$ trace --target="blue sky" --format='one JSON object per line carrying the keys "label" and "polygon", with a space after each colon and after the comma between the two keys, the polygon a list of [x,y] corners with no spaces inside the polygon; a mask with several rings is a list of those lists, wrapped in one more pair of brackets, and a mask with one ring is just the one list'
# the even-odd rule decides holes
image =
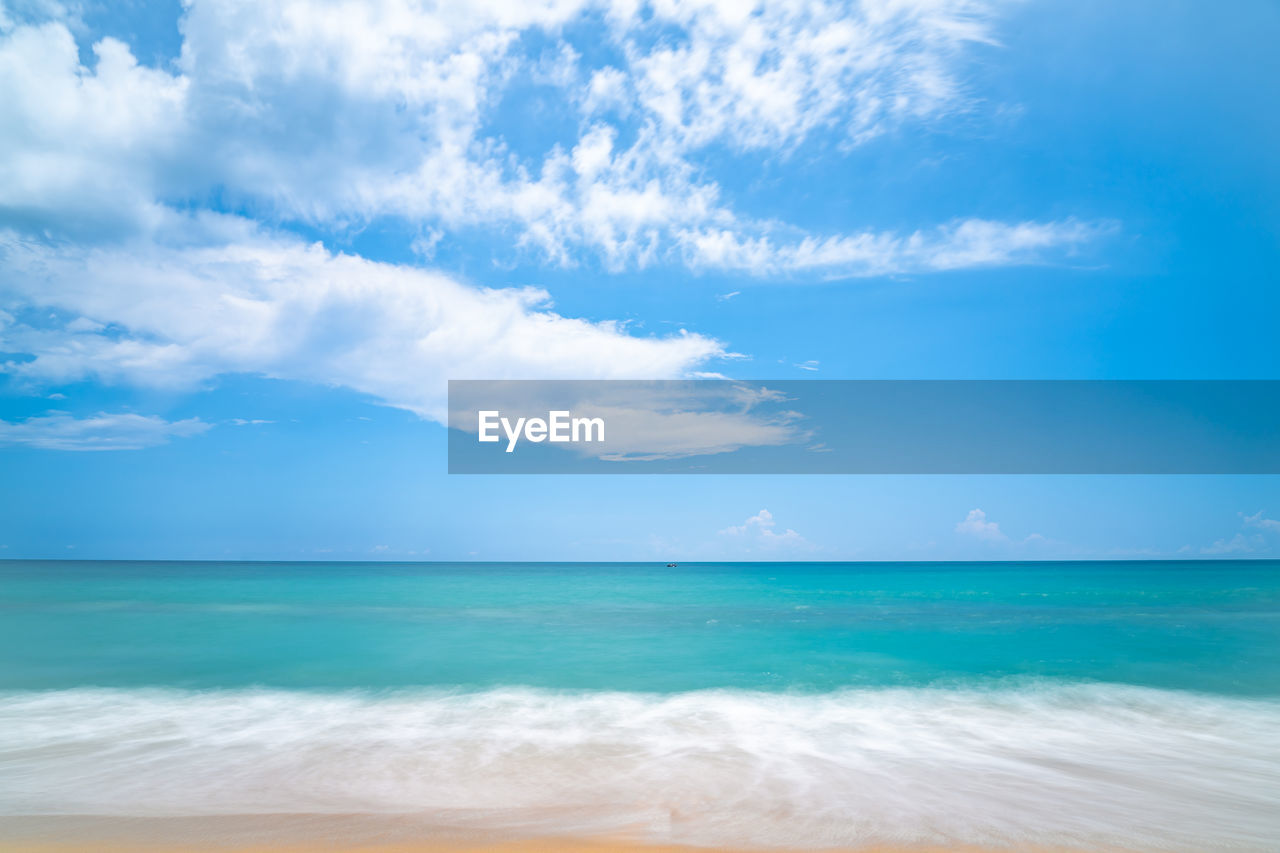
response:
{"label": "blue sky", "polygon": [[187,5],[7,3],[0,20],[0,556],[330,559],[901,559],[1277,555],[1280,546],[1280,486],[1273,477],[451,477],[445,474],[443,396],[447,378],[666,378],[710,374],[746,378],[1280,378],[1275,267],[1280,251],[1279,9],[1273,4],[993,2],[966,0],[798,4],[481,3],[467,7],[384,0],[354,6],[194,1]]}

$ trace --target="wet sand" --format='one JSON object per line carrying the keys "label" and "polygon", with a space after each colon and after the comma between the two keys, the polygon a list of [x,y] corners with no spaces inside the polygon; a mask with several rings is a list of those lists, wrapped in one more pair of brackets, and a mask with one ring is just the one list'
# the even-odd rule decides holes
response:
{"label": "wet sand", "polygon": [[[476,833],[424,825],[410,818],[362,815],[334,816],[251,815],[210,818],[113,818],[89,816],[0,817],[0,853],[230,853],[341,853],[587,853],[706,853],[709,849],[723,853],[819,853],[813,848],[702,847],[672,844],[653,844],[631,838],[477,837]],[[998,853],[1068,853],[1068,849],[1012,845],[1005,847],[871,844],[859,846],[820,849],[822,853]]]}

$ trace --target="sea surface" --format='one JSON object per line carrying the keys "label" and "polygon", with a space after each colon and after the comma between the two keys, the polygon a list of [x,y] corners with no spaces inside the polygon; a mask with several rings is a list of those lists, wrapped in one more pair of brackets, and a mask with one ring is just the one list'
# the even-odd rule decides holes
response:
{"label": "sea surface", "polygon": [[615,834],[695,844],[812,847],[883,843],[1056,844],[1148,850],[1280,850],[1280,561],[946,563],[521,564],[41,562],[0,561],[0,818],[22,815],[193,816],[258,814],[407,815],[443,826],[525,834]]}

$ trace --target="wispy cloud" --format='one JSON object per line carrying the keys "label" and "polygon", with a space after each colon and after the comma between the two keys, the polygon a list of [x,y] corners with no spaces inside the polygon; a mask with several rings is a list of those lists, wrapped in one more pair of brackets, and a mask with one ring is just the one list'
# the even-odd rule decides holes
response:
{"label": "wispy cloud", "polygon": [[782,392],[752,383],[727,382],[719,383],[659,382],[617,383],[572,383],[552,389],[543,383],[498,383],[456,383],[450,391],[451,427],[474,434],[479,431],[475,413],[481,409],[499,410],[510,419],[543,416],[550,408],[589,413],[609,425],[603,441],[575,442],[559,445],[566,452],[618,463],[684,459],[688,457],[731,453],[745,447],[773,447],[804,444],[813,437],[801,414],[787,408],[788,398]]}
{"label": "wispy cloud", "polygon": [[[109,37],[90,45],[86,64],[73,34],[84,30],[66,15],[9,22],[0,38],[0,190],[0,305],[0,347],[32,356],[3,364],[3,371],[32,384],[86,379],[190,389],[222,373],[241,372],[348,387],[424,415],[441,416],[446,376],[616,378],[693,376],[728,354],[720,341],[694,333],[642,338],[623,324],[562,317],[537,287],[494,289],[410,265],[382,263],[304,243],[280,230],[302,223],[339,236],[380,217],[406,221],[420,259],[454,236],[487,235],[503,263],[508,253],[554,265],[597,263],[612,271],[667,264],[761,275],[859,276],[1054,261],[1096,238],[1106,227],[1072,220],[1005,222],[967,217],[909,232],[817,233],[743,213],[707,168],[728,154],[783,162],[805,144],[848,148],[908,124],[935,122],[974,106],[960,81],[969,52],[992,43],[996,6],[977,0],[917,0],[907,3],[648,4],[593,2],[430,4],[409,0],[299,7],[286,0],[195,2],[183,6],[181,59],[161,67],[139,62],[127,45]],[[564,117],[541,150],[521,148],[502,133],[512,87],[533,81]],[[195,200],[216,197],[273,225],[200,209]],[[59,316],[55,323],[28,321],[36,311]]]}
{"label": "wispy cloud", "polygon": [[[783,223],[761,221],[737,211],[705,168],[726,152],[784,158],[803,144],[853,146],[908,123],[926,123],[972,107],[960,79],[968,51],[993,42],[994,4],[972,0],[736,4],[492,3],[463,7],[396,0],[310,6],[304,15],[286,1],[197,3],[185,9],[183,55],[175,68],[146,67],[119,41],[107,37],[94,44],[92,67],[84,67],[67,22],[15,26],[0,38],[0,110],[0,206],[21,212],[21,221],[61,234],[118,235],[151,229],[170,201],[219,194],[282,219],[341,228],[380,217],[405,217],[423,234],[414,247],[427,257],[444,235],[482,228],[553,264],[572,265],[593,257],[613,271],[670,262],[763,275],[803,272],[854,276],[1044,261],[1098,237],[1100,227],[1069,221],[1007,223],[969,218],[915,233],[811,234]],[[511,85],[534,79],[567,118],[545,151],[517,150],[496,127]],[[527,35],[552,46],[530,52]]]}
{"label": "wispy cloud", "polygon": [[1244,525],[1274,532],[1280,532],[1280,520],[1263,517],[1263,512],[1260,510],[1252,515],[1240,514]]}
{"label": "wispy cloud", "polygon": [[100,414],[85,418],[76,418],[67,413],[57,412],[17,422],[0,421],[0,444],[15,444],[50,450],[83,451],[137,450],[164,444],[174,437],[187,437],[199,434],[209,429],[211,425],[195,418],[170,422],[156,416],[144,416],[132,413]]}
{"label": "wispy cloud", "polygon": [[236,222],[221,222],[218,227],[238,233],[235,242],[177,248],[137,241],[124,248],[58,248],[0,233],[0,262],[8,272],[8,298],[17,304],[52,306],[73,316],[93,318],[95,324],[33,325],[12,320],[0,328],[3,348],[36,356],[3,364],[3,370],[21,381],[62,383],[87,379],[188,389],[222,373],[247,373],[347,387],[424,416],[442,419],[448,377],[520,378],[654,378],[679,376],[724,351],[718,341],[684,331],[664,338],[631,336],[622,324],[565,318],[551,310],[548,293],[532,288],[487,289],[471,286],[445,275],[338,253]]}
{"label": "wispy cloud", "polygon": [[1200,554],[1215,556],[1242,555],[1260,553],[1269,550],[1268,544],[1261,534],[1247,535],[1237,532],[1234,536],[1216,540],[1213,544],[1200,548]]}
{"label": "wispy cloud", "polygon": [[1230,536],[1217,539],[1211,544],[1197,549],[1189,544],[1180,549],[1182,553],[1198,553],[1209,556],[1240,556],[1270,553],[1272,549],[1271,534],[1280,533],[1280,520],[1265,517],[1263,511],[1260,510],[1251,515],[1242,512],[1238,513],[1243,529]]}
{"label": "wispy cloud", "polygon": [[728,228],[684,231],[680,234],[689,266],[739,270],[759,277],[816,270],[827,277],[857,277],[946,271],[955,269],[1042,263],[1060,257],[1116,228],[1115,223],[1084,223],[1076,221],[1005,223],[971,218],[905,236],[889,232],[871,232],[822,238],[807,236],[790,240],[764,235],[752,236],[740,229]]}

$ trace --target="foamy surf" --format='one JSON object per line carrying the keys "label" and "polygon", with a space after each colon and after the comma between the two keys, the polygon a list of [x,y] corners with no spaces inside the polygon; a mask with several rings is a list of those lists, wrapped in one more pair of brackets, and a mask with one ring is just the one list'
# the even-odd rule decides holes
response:
{"label": "foamy surf", "polygon": [[652,841],[698,844],[810,847],[887,843],[1035,844],[1163,850],[1273,850],[1280,835],[1280,702],[1121,686],[1042,684],[1017,686],[851,690],[814,695],[711,691],[664,695],[500,689],[477,692],[314,693],[259,690],[209,691],[82,689],[2,694],[0,703],[0,812],[10,815],[206,816],[242,814],[404,814],[443,826],[552,835],[626,833]]}

